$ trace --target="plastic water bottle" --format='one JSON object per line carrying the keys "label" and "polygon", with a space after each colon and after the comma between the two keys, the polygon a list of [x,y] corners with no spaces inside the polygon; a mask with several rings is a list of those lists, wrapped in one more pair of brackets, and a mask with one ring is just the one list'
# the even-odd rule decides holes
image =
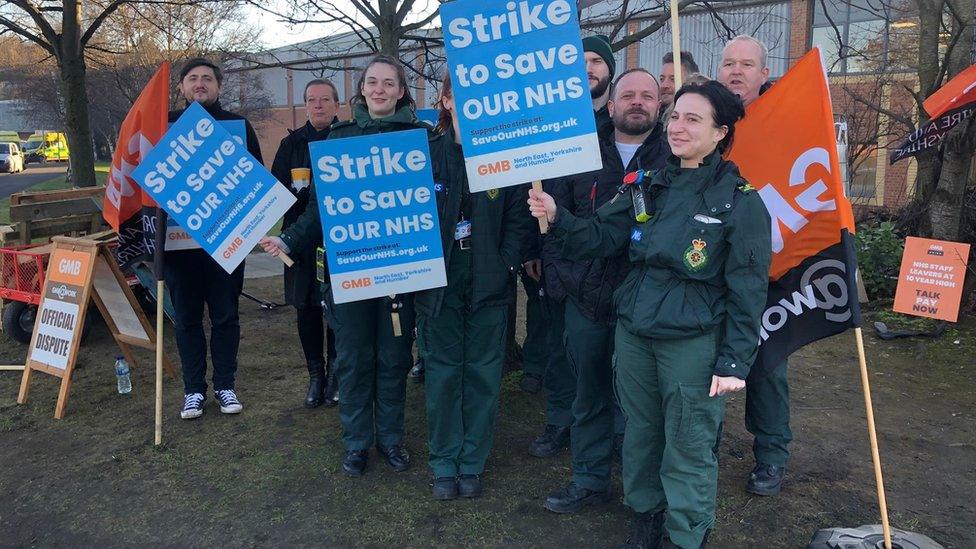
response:
{"label": "plastic water bottle", "polygon": [[129,394],[132,389],[129,365],[123,356],[117,356],[115,364],[115,372],[117,376],[117,388],[119,394]]}

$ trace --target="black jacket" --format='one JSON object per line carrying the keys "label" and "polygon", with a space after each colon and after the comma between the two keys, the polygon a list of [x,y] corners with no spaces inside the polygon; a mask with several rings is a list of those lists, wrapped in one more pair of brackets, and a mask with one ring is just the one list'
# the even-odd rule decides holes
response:
{"label": "black jacket", "polygon": [[[526,213],[527,184],[473,193],[468,197],[469,211],[464,212],[472,222],[472,269],[474,273],[471,294],[471,309],[476,310],[485,306],[506,305],[512,302],[515,294],[511,290],[516,272],[524,261],[525,251],[524,247],[536,225],[533,218]],[[468,193],[468,184],[461,146],[453,141],[453,133],[448,133],[439,142],[430,144],[441,236],[446,265],[450,265],[451,255],[454,250],[454,234],[464,195]],[[415,307],[418,312],[430,316],[439,315],[445,292],[443,287],[415,293]]]}
{"label": "black jacket", "polygon": [[[311,177],[309,179],[309,186],[299,189],[293,187],[291,169],[296,168],[311,168],[311,163],[308,143],[326,139],[330,132],[330,127],[320,131],[315,129],[309,121],[282,139],[272,165],[271,172],[277,180],[287,187],[297,199],[296,203],[285,213],[281,229],[288,229],[304,211],[309,201]],[[292,258],[295,262],[294,267],[286,267],[284,273],[284,288],[286,301],[296,307],[316,306],[320,303],[321,297],[315,275],[315,247],[308,247],[300,253],[293,254]]]}
{"label": "black jacket", "polygon": [[[582,218],[592,217],[598,209],[615,195],[625,174],[638,169],[657,170],[663,167],[671,153],[659,123],[637,151],[626,168],[616,147],[613,125],[604,125],[599,132],[603,169],[544,182],[547,193],[552,195],[557,205]],[[610,257],[582,260],[565,259],[561,254],[562,246],[553,236],[546,236],[542,252],[545,290],[549,297],[559,301],[570,298],[590,321],[610,324],[615,321],[612,295],[629,271],[630,263],[623,252]]]}

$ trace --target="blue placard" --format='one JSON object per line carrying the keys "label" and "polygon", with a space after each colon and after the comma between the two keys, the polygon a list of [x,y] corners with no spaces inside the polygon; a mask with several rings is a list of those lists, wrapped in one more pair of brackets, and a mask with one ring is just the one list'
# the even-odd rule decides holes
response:
{"label": "blue placard", "polygon": [[416,115],[418,119],[431,125],[432,126],[436,126],[438,122],[439,114],[438,109],[428,108],[422,109],[416,109]]}
{"label": "blue placard", "polygon": [[192,103],[132,173],[134,179],[180,226],[228,272],[232,272],[243,261],[247,254],[295,201],[294,196],[269,173],[246,149],[240,138],[231,134],[197,103]]}
{"label": "blue placard", "polygon": [[[171,217],[167,217],[167,233],[165,241],[165,251],[175,251],[201,248],[179,224]],[[243,119],[235,119],[231,120],[222,120],[216,121],[226,129],[239,144],[243,144],[246,148],[246,127]],[[171,127],[173,123],[169,123],[167,128]]]}
{"label": "blue placard", "polygon": [[[229,120],[220,120],[216,122],[220,125],[232,135],[238,143],[246,145],[246,130],[245,121],[242,119],[233,119]],[[168,123],[167,129],[171,128],[173,123]]]}
{"label": "blue placard", "polygon": [[333,296],[336,304],[445,286],[446,278],[426,131],[419,129],[351,138],[311,142],[309,148]]}
{"label": "blue placard", "polygon": [[441,6],[440,13],[470,188],[472,192],[594,170],[602,168],[575,3],[570,0],[521,0],[517,2],[484,2],[480,0],[455,0]]}

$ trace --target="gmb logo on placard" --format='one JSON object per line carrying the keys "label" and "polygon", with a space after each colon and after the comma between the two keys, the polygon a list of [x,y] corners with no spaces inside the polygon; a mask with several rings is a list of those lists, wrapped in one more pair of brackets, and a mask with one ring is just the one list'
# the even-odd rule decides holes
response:
{"label": "gmb logo on placard", "polygon": [[511,162],[507,160],[492,163],[482,164],[477,167],[477,173],[480,175],[485,175],[506,172],[511,170]]}
{"label": "gmb logo on placard", "polygon": [[351,289],[364,287],[368,287],[372,285],[372,279],[369,277],[364,277],[364,278],[344,280],[340,284],[343,289]]}
{"label": "gmb logo on placard", "polygon": [[70,297],[74,298],[77,297],[77,292],[69,288],[63,284],[56,287],[51,287],[51,292],[59,298],[63,299],[66,297]]}
{"label": "gmb logo on placard", "polygon": [[80,274],[81,270],[81,261],[77,260],[61,259],[58,264],[58,272],[64,274],[72,275],[76,276]]}

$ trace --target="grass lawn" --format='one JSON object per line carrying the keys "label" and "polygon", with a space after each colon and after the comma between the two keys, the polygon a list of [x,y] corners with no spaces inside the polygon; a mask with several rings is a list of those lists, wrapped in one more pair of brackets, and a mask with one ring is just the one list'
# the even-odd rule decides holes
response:
{"label": "grass lawn", "polygon": [[[56,190],[69,188],[62,173],[57,176],[34,185],[27,190],[34,192]],[[106,162],[96,162],[95,168],[96,174],[96,179],[99,185],[105,185],[109,170],[110,163]],[[10,197],[5,197],[0,200],[0,224],[10,224],[9,212],[10,206]]]}
{"label": "grass lawn", "polygon": [[[27,405],[15,404],[21,373],[0,372],[0,490],[0,547],[112,547],[138,545],[165,547],[448,547],[607,548],[625,541],[630,513],[621,501],[620,469],[614,465],[612,500],[574,515],[554,515],[541,507],[547,493],[570,480],[569,451],[548,459],[531,458],[526,449],[545,421],[545,398],[520,391],[518,370],[504,376],[483,497],[474,500],[432,501],[427,460],[425,386],[408,383],[405,440],[414,462],[411,470],[395,474],[372,452],[365,477],[353,480],[340,474],[341,432],[336,408],[305,409],[302,405],[307,379],[292,308],[263,309],[249,300],[241,300],[240,366],[236,384],[245,408],[240,416],[222,416],[211,398],[201,420],[179,420],[183,386],[178,379],[165,378],[163,445],[152,447],[154,376],[151,351],[137,350],[130,396],[118,395],[112,365],[117,346],[99,321],[81,348],[65,419],[52,420],[60,379],[35,371]],[[743,488],[752,465],[751,437],[743,427],[744,394],[729,396],[720,453],[717,520],[709,548],[803,548],[819,528],[879,523],[856,354],[849,332],[804,347],[789,359],[794,442],[784,491],[773,499],[750,495]],[[976,367],[976,318],[949,327],[941,338],[885,340],[864,333],[892,526],[927,534],[948,549],[976,547],[971,487],[976,486],[973,372]],[[262,298],[279,299],[282,278],[247,279],[246,291]],[[0,364],[23,363],[27,348],[0,333]],[[163,336],[169,355],[179,362],[170,325]],[[866,311],[868,321],[890,318]]]}

